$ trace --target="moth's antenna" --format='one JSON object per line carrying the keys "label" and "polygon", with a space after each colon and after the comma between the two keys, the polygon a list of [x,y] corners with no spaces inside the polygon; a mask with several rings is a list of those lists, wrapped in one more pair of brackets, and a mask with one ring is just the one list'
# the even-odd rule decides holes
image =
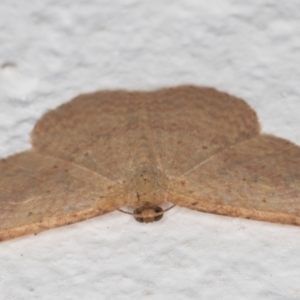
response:
{"label": "moth's antenna", "polygon": [[[125,211],[121,209],[118,209],[120,212],[131,215],[137,215],[131,212]],[[171,209],[175,206],[177,205],[175,204],[173,204],[173,205],[166,209],[161,212],[163,213]]]}
{"label": "moth's antenna", "polygon": [[133,213],[125,211],[121,209],[117,209],[121,212],[126,214],[135,215]]}
{"label": "moth's antenna", "polygon": [[168,208],[162,211],[165,212],[171,209],[177,205],[175,204],[174,204]]}

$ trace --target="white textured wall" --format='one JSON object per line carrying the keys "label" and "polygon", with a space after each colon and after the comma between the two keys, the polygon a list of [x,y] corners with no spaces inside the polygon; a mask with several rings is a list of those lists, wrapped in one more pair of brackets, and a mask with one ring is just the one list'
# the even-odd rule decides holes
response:
{"label": "white textured wall", "polygon": [[[300,145],[300,2],[296,0],[286,1],[257,0],[247,1],[225,0],[176,0],[172,1],[160,0],[143,1],[135,0],[90,0],[80,1],[46,0],[40,1],[0,0],[0,104],[0,157],[30,148],[29,134],[34,124],[44,113],[80,93],[109,88],[150,89],[186,83],[212,86],[246,99],[257,111],[264,131],[287,138]],[[135,222],[131,216],[116,212],[80,223],[0,243],[0,299],[73,299],[246,299],[283,300],[300,299],[300,228],[205,214],[177,207],[167,213],[163,220],[155,224],[145,225]]]}

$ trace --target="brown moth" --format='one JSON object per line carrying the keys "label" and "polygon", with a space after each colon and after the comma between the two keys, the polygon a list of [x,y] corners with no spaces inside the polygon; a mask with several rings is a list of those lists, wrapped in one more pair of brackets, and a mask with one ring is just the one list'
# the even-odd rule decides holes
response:
{"label": "brown moth", "polygon": [[300,225],[300,148],[287,140],[260,133],[260,126],[255,112],[242,100],[211,88],[183,86],[150,92],[104,91],[79,96],[44,115],[32,132],[32,150],[20,153],[0,161],[0,239],[3,240],[87,219],[113,211],[123,206],[132,206],[135,210],[133,214],[138,221],[151,222],[160,219],[163,213],[161,205],[168,202],[200,211],[273,222]]}

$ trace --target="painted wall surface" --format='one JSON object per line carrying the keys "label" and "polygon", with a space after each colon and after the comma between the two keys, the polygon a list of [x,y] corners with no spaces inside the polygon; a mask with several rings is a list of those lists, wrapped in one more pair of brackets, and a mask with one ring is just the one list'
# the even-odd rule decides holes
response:
{"label": "painted wall surface", "polygon": [[[223,0],[204,1],[184,0],[167,1],[109,0],[68,1],[48,0],[40,1],[0,0],[0,156],[4,157],[30,148],[29,134],[35,123],[46,111],[66,102],[76,95],[96,90],[121,88],[147,90],[187,83],[215,87],[245,99],[258,113],[263,131],[286,138],[300,145],[300,2],[295,0],[289,2],[262,0],[247,1]],[[285,300],[300,299],[300,228],[208,214],[177,207],[167,213],[161,222],[145,225],[135,222],[131,216],[116,212],[72,225],[0,243],[0,299],[36,299],[42,300],[63,299],[244,299]]]}

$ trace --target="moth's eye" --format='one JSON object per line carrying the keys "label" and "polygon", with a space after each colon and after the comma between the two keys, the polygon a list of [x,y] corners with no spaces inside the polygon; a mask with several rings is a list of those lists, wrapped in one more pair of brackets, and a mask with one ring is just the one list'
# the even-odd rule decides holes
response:
{"label": "moth's eye", "polygon": [[154,209],[155,213],[161,213],[161,214],[154,217],[154,221],[158,221],[162,219],[163,215],[163,209],[160,207],[155,207]]}
{"label": "moth's eye", "polygon": [[144,221],[143,217],[139,217],[142,215],[142,209],[140,208],[136,208],[138,209],[135,209],[133,213],[134,215],[135,220],[139,222],[143,223]]}

